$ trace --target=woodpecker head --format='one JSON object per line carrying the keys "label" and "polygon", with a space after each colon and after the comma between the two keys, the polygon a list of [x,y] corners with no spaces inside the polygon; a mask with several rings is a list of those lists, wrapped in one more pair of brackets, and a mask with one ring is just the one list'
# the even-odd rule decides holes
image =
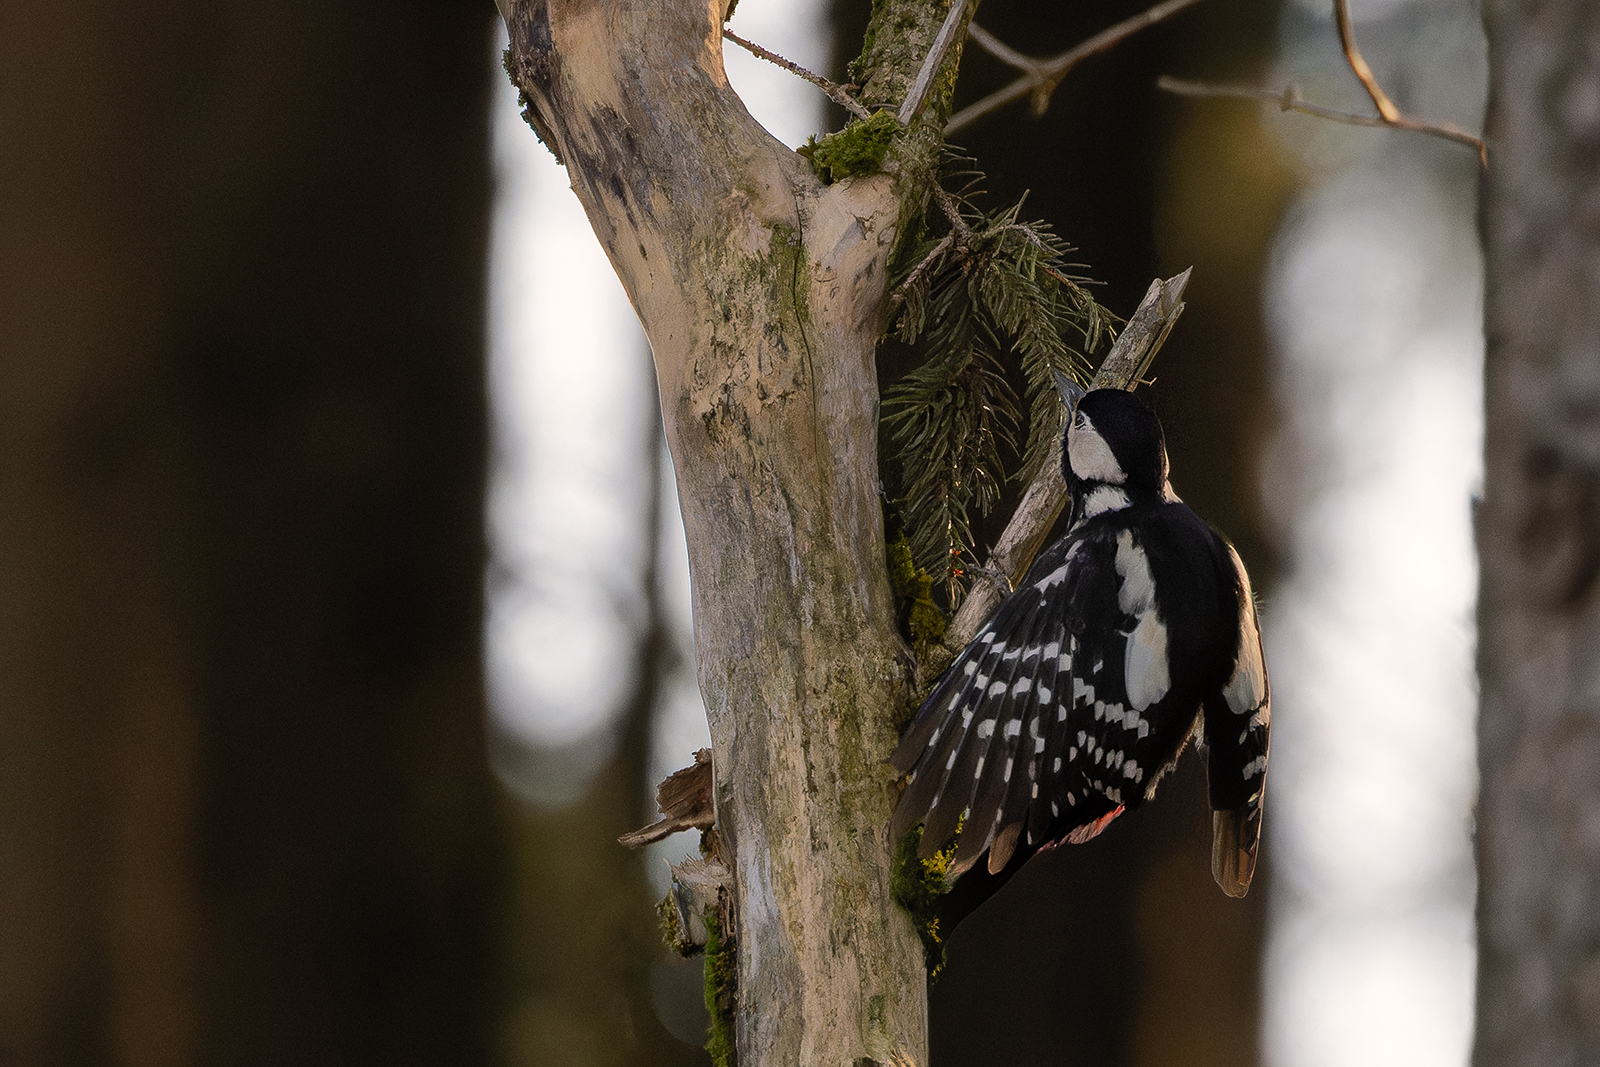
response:
{"label": "woodpecker head", "polygon": [[1069,486],[1092,485],[1117,486],[1129,492],[1167,492],[1168,460],[1161,425],[1152,411],[1128,392],[1102,389],[1088,392],[1079,399],[1068,424],[1063,449],[1063,474]]}

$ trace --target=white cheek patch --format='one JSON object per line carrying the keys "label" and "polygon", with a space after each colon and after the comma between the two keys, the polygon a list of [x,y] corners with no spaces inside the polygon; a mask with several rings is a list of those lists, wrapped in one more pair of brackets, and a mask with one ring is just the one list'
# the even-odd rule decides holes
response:
{"label": "white cheek patch", "polygon": [[1126,474],[1121,468],[1108,444],[1095,428],[1088,416],[1080,415],[1075,418],[1068,434],[1067,445],[1070,467],[1077,477],[1088,482],[1101,482],[1117,485],[1123,484],[1126,480]]}

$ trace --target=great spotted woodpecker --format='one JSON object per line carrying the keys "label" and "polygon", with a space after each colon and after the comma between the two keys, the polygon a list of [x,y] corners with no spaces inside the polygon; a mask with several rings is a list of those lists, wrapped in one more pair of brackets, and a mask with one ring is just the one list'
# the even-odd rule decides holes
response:
{"label": "great spotted woodpecker", "polygon": [[987,850],[989,876],[1007,876],[1032,854],[1064,842],[1081,844],[1100,834],[1115,818],[1150,798],[1191,737],[1206,747],[1213,822],[1212,874],[1226,894],[1241,898],[1250,887],[1257,856],[1270,724],[1269,688],[1249,578],[1234,548],[1172,493],[1163,431],[1154,413],[1126,391],[1064,392],[1071,413],[1061,464],[1072,501],[1067,532],[1041,553],[1024,580],[938,683],[890,760],[898,771],[912,775],[890,824],[894,840],[923,822],[919,852],[926,859],[948,843],[964,813],[952,873],[966,873]]}

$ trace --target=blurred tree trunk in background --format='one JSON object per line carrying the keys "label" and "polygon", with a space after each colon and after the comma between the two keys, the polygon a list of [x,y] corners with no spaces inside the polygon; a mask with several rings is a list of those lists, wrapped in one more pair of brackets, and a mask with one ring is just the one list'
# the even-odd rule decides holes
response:
{"label": "blurred tree trunk in background", "polygon": [[492,8],[481,0],[373,6],[336,0],[7,3],[0,10],[0,693],[0,1062],[10,1065],[434,1065],[487,1063],[497,1011],[495,932],[503,838],[483,755],[479,640],[484,446],[482,283],[487,213],[486,53]]}
{"label": "blurred tree trunk in background", "polygon": [[[1040,119],[1022,101],[951,135],[984,174],[990,208],[1028,194],[1023,216],[1047,220],[1078,252],[1086,274],[1106,283],[1095,296],[1115,312],[1130,314],[1152,278],[1195,267],[1184,316],[1157,361],[1151,399],[1165,422],[1178,492],[1233,539],[1269,601],[1274,567],[1256,494],[1258,457],[1273,422],[1260,282],[1278,218],[1295,185],[1285,157],[1255,106],[1180,101],[1155,89],[1159,74],[1231,83],[1257,83],[1275,47],[1276,0],[1232,0],[1204,4],[1134,37],[1071,72]],[[1242,903],[1218,893],[1209,873],[1209,812],[1203,768],[1190,756],[1164,786],[1158,801],[1088,845],[1042,855],[958,929],[949,946],[950,966],[929,994],[933,1056],[938,1067],[1016,1063],[1092,1064],[1096,1067],[1238,1067],[1256,1062],[1261,943],[1269,884],[1265,881]],[[1015,0],[985,0],[976,20],[1002,40],[1030,56],[1051,56],[1150,6],[1145,0],[1086,5]],[[969,41],[964,54],[957,109],[1010,82],[1017,74]],[[854,56],[870,5],[864,0],[836,0],[836,56]],[[992,544],[1012,509],[1003,503],[979,541]],[[879,370],[885,384],[906,369],[886,361]],[[1270,848],[1261,865],[1270,880]]]}
{"label": "blurred tree trunk in background", "polygon": [[1481,215],[1486,259],[1486,474],[1478,525],[1481,577],[1479,616],[1480,727],[1478,1032],[1474,1060],[1481,1067],[1600,1063],[1600,595],[1600,192],[1600,9],[1590,0],[1551,0],[1542,4],[1492,0],[1484,5],[1492,75],[1487,127],[1491,147]]}
{"label": "blurred tree trunk in background", "polygon": [[[658,808],[647,781],[653,723],[665,679],[677,656],[658,575],[663,496],[662,443],[659,419],[639,461],[645,470],[647,530],[641,541],[647,547],[637,582],[641,606],[632,679],[617,719],[615,752],[575,803],[554,809],[530,806],[516,812],[512,918],[506,933],[509,979],[516,1000],[505,1022],[503,1067],[685,1067],[709,1061],[698,1041],[690,1045],[671,1036],[659,1020],[652,985],[652,967],[667,954],[642,855],[618,844],[617,837],[654,820]],[[501,768],[528,761],[528,753],[501,749]],[[686,853],[695,848],[692,834],[677,838]],[[495,738],[495,746],[516,746],[514,739]]]}

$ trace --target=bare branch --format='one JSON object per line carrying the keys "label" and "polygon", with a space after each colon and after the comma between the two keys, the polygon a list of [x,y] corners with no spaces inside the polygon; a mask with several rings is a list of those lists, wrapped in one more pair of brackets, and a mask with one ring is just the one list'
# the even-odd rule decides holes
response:
{"label": "bare branch", "polygon": [[966,0],[951,0],[950,9],[898,113],[898,121],[903,126],[908,125],[922,109],[935,77],[942,66],[945,57],[955,38],[956,32],[966,8]]}
{"label": "bare branch", "polygon": [[[1097,372],[1090,388],[1133,389],[1143,378],[1185,306],[1181,298],[1190,275],[1188,270],[1166,281],[1155,280]],[[1062,473],[1059,435],[1045,464],[1029,486],[1022,501],[986,561],[985,570],[1005,575],[1013,585],[1022,579],[1068,499]],[[945,647],[957,653],[968,644],[998,607],[1004,595],[997,582],[976,583],[951,621],[945,637]]]}
{"label": "bare branch", "polygon": [[1355,47],[1353,37],[1347,35],[1348,15],[1344,0],[1335,0],[1337,13],[1341,21],[1341,37],[1346,41],[1346,56],[1356,76],[1368,90],[1380,112],[1378,116],[1359,115],[1331,108],[1304,100],[1297,85],[1291,84],[1281,91],[1245,86],[1213,85],[1184,81],[1166,76],[1159,77],[1158,88],[1180,95],[1201,98],[1229,98],[1255,100],[1277,104],[1284,111],[1294,111],[1345,124],[1373,128],[1394,128],[1440,137],[1473,147],[1478,154],[1480,166],[1487,167],[1486,143],[1482,138],[1450,123],[1433,123],[1409,118],[1399,111],[1378,85],[1364,59]]}
{"label": "bare branch", "polygon": [[1003,61],[1024,71],[1024,76],[955,114],[944,128],[946,136],[987,114],[1025,96],[1032,95],[1035,114],[1042,114],[1048,104],[1050,96],[1067,73],[1082,60],[1112,47],[1133,34],[1166,19],[1191,6],[1200,0],[1165,0],[1140,14],[1118,23],[1069,50],[1049,59],[1031,59],[1009,48],[975,24],[969,27],[969,35]]}
{"label": "bare branch", "polygon": [[969,26],[968,33],[969,39],[978,44],[996,58],[1024,72],[1034,73],[1040,65],[1039,61],[1011,48],[974,21]]}
{"label": "bare branch", "polygon": [[1212,85],[1182,80],[1163,75],[1156,81],[1159,88],[1178,95],[1199,98],[1227,98],[1253,100],[1277,104],[1282,111],[1295,111],[1346,124],[1371,128],[1379,128],[1390,125],[1379,117],[1344,112],[1304,100],[1297,85],[1291,84],[1281,91],[1245,86]]}
{"label": "bare branch", "polygon": [[818,87],[836,103],[859,118],[864,119],[870,118],[870,112],[847,92],[844,87],[810,71],[740,36],[729,29],[723,28],[723,37],[745,49],[757,57],[772,63],[796,75]]}

